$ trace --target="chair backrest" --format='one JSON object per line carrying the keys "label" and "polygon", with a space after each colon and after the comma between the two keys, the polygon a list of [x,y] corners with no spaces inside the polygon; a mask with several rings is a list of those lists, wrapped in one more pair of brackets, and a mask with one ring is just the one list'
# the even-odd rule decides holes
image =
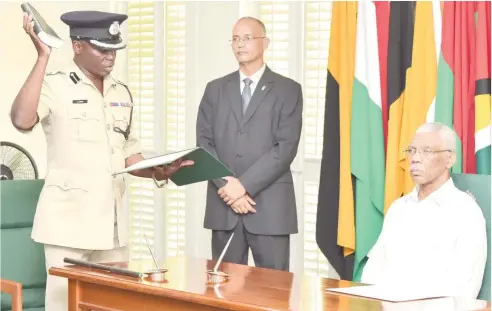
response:
{"label": "chair backrest", "polygon": [[[0,220],[1,238],[0,260],[1,265],[0,278],[22,283],[23,288],[23,309],[44,307],[46,280],[46,271],[43,245],[35,242],[31,238],[33,221],[40,192],[44,184],[44,180],[16,180],[0,181],[0,198],[1,216]],[[11,310],[11,298],[2,293],[1,310]]]}
{"label": "chair backrest", "polygon": [[481,288],[478,298],[481,299],[491,301],[491,250],[490,246],[491,240],[491,175],[460,174],[453,174],[452,177],[454,183],[457,188],[463,191],[468,191],[472,193],[481,209],[486,222],[486,226],[488,243],[487,261]]}

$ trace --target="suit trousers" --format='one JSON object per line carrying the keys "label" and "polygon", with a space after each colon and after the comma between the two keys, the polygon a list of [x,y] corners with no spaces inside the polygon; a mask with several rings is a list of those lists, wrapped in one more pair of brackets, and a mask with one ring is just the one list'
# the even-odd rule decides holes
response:
{"label": "suit trousers", "polygon": [[244,225],[242,215],[238,215],[238,220],[234,229],[226,231],[222,230],[212,230],[212,256],[214,260],[217,260],[231,235],[234,231],[234,236],[230,244],[228,249],[223,258],[223,262],[228,262],[246,265],[248,264],[248,251],[250,247],[255,263],[256,267],[268,268],[278,270],[289,271],[290,245],[290,235],[259,235],[248,232]]}
{"label": "suit trousers", "polygon": [[[128,261],[128,247],[119,247],[117,231],[117,224],[115,224],[114,242],[115,248],[108,250],[93,250],[79,249],[45,244],[44,247],[47,271],[53,266],[62,266],[66,263],[62,260],[66,257],[97,263],[103,263]],[[45,311],[68,311],[68,280],[65,278],[54,276],[48,274],[47,278],[45,304]]]}

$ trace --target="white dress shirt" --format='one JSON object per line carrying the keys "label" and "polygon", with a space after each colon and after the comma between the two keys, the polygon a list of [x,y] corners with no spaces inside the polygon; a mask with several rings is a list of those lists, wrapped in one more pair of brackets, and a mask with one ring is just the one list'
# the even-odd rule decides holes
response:
{"label": "white dress shirt", "polygon": [[456,188],[451,178],[446,183],[423,200],[419,200],[417,187],[410,193],[400,198],[393,203],[386,214],[381,234],[376,243],[368,255],[368,261],[364,269],[361,279],[362,283],[412,287],[442,293],[449,296],[476,298],[480,290],[487,257],[487,247],[486,224],[481,209],[470,195]]}
{"label": "white dress shirt", "polygon": [[[262,67],[259,70],[249,77],[252,81],[250,85],[251,92],[251,96],[253,96],[255,90],[265,70],[266,66],[265,62]],[[240,91],[242,95],[242,93],[245,85],[244,80],[245,78],[249,78],[243,72],[239,71],[240,75]]]}

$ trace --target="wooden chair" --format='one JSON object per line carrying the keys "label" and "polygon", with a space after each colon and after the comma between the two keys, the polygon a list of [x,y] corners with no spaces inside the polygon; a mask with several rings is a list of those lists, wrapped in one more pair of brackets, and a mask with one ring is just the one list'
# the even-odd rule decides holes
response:
{"label": "wooden chair", "polygon": [[0,282],[0,291],[7,294],[11,295],[11,310],[14,311],[22,311],[22,284],[17,282],[11,281],[5,279],[1,279]]}
{"label": "wooden chair", "polygon": [[0,310],[5,311],[11,310],[36,311],[44,311],[46,280],[46,271],[44,251],[43,245],[35,242],[31,238],[32,227],[37,204],[44,180],[4,180],[0,181],[1,194],[0,199],[1,212],[0,223],[0,261],[1,265],[0,269],[1,289],[1,298]]}

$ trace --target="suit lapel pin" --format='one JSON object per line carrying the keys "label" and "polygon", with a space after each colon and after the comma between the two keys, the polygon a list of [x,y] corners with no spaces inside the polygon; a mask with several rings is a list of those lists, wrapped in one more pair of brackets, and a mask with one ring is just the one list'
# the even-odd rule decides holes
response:
{"label": "suit lapel pin", "polygon": [[261,90],[263,91],[267,88],[264,86],[266,85],[262,86]]}

